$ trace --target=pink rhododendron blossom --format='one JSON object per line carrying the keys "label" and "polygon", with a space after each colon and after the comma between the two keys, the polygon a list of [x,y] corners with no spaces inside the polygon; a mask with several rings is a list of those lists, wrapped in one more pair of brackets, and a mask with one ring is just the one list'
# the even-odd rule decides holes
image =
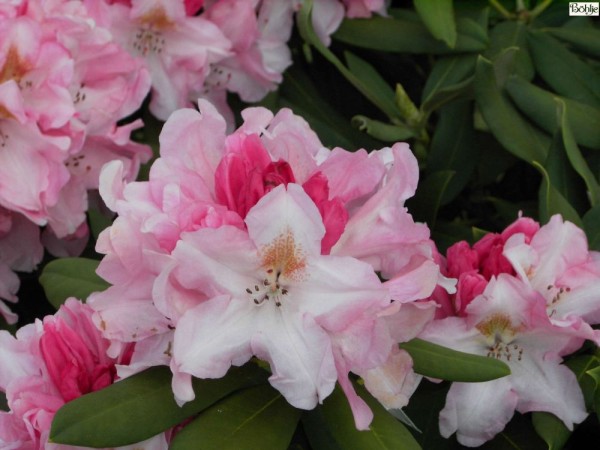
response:
{"label": "pink rhododendron blossom", "polygon": [[[0,151],[0,207],[26,218],[38,226],[45,226],[42,242],[53,255],[78,255],[86,245],[88,233],[85,214],[88,207],[87,191],[97,189],[99,168],[106,162],[116,159],[121,160],[126,168],[124,175],[127,179],[135,178],[140,164],[152,155],[149,147],[133,143],[129,140],[130,131],[141,126],[141,122],[117,127],[116,122],[139,108],[150,87],[150,75],[139,60],[134,58],[116,43],[108,30],[94,23],[83,2],[30,0],[7,8],[11,12],[0,15]],[[3,296],[7,298],[14,294],[14,276],[8,275],[7,267],[13,270],[32,271],[35,263],[15,268],[10,252],[0,252],[4,283]],[[39,229],[36,236],[29,235],[41,249]]]}
{"label": "pink rhododendron blossom", "polygon": [[[209,102],[199,101],[199,111],[188,109],[176,111],[165,124],[160,137],[161,155],[152,166],[148,182],[123,183],[123,165],[113,161],[101,173],[100,191],[107,205],[119,215],[111,226],[99,236],[97,250],[106,255],[97,272],[113,285],[105,291],[93,294],[87,302],[96,310],[94,321],[112,343],[109,353],[115,354],[130,342],[138,342],[132,358],[135,368],[124,369],[123,374],[155,364],[170,364],[174,372],[173,387],[180,402],[194,397],[190,382],[191,376],[214,378],[223,376],[231,365],[241,365],[253,355],[270,362],[273,372],[272,382],[293,405],[310,409],[329,394],[338,380],[349,398],[359,428],[367,428],[373,413],[356,394],[348,377],[349,371],[360,375],[385,363],[398,340],[384,316],[398,315],[395,320],[422,324],[431,319],[433,308],[425,316],[407,307],[387,311],[391,300],[403,305],[429,296],[437,284],[446,282],[432,256],[434,249],[426,226],[414,222],[404,206],[404,200],[414,194],[419,167],[406,144],[368,153],[363,150],[351,153],[339,148],[327,150],[305,121],[285,108],[274,115],[264,108],[248,108],[242,112],[243,125],[228,135],[226,121]],[[374,273],[382,269],[389,280],[383,284]],[[381,230],[386,236],[380,239],[368,233]]]}
{"label": "pink rhododendron blossom", "polygon": [[[54,413],[64,404],[87,393],[101,389],[115,382],[115,363],[124,361],[106,356],[108,341],[103,338],[91,320],[92,309],[71,297],[54,316],[48,316],[20,329],[15,338],[5,331],[0,331],[0,388],[6,395],[10,411],[0,413],[0,444],[2,448],[67,450],[75,447],[47,442]],[[167,444],[164,434],[134,446],[121,447],[125,449],[167,449]]]}
{"label": "pink rhododendron blossom", "polygon": [[151,74],[152,94],[150,109],[155,116],[165,121],[174,110],[189,105],[192,93],[200,92],[204,81],[210,72],[211,65],[230,55],[231,43],[216,25],[201,16],[187,16],[184,1],[173,1],[155,0],[151,1],[131,0],[131,6],[120,3],[101,6],[96,5],[94,16],[100,23],[110,28],[119,43],[133,55],[143,58]]}
{"label": "pink rhododendron blossom", "polygon": [[[540,293],[546,300],[548,314],[552,321],[569,326],[581,319],[590,324],[600,324],[600,253],[589,250],[585,232],[570,222],[564,221],[560,215],[555,215],[530,238],[526,235],[516,234],[508,240],[505,246],[504,254],[513,265],[518,277]],[[600,342],[599,332],[594,332],[584,324],[579,324],[590,333],[596,334],[595,341]]]}
{"label": "pink rhododendron blossom", "polygon": [[502,360],[511,368],[510,376],[491,381],[476,383],[453,383],[448,394],[445,406],[440,414],[440,431],[445,438],[456,432],[458,441],[466,446],[478,446],[490,439],[503,429],[516,410],[522,413],[533,411],[545,411],[553,414],[562,420],[569,429],[587,417],[581,391],[574,373],[560,363],[561,357],[577,349],[584,342],[574,329],[553,325],[546,312],[546,302],[540,294],[517,278],[504,273],[491,279],[482,294],[476,297],[465,309],[466,317],[449,317],[431,322],[419,337],[458,350]]}

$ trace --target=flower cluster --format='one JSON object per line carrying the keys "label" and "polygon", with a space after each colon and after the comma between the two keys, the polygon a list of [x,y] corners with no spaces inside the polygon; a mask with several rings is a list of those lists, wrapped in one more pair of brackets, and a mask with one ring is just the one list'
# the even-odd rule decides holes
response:
{"label": "flower cluster", "polygon": [[[149,159],[151,149],[129,140],[130,131],[141,126],[141,121],[118,127],[117,121],[138,109],[149,88],[150,78],[142,64],[116,44],[107,29],[95,26],[83,4],[76,2],[47,2],[31,0],[4,4],[0,14],[0,183],[0,298],[15,302],[19,281],[13,271],[32,271],[41,260],[44,247],[56,256],[77,255],[86,244],[88,232],[84,217],[88,206],[87,190],[97,189],[100,169],[105,162],[117,159],[124,163],[124,176],[131,180],[136,176],[140,163]],[[13,322],[17,319],[0,300],[0,311],[7,321]]]}
{"label": "flower cluster", "polygon": [[[306,122],[285,108],[275,115],[260,107],[243,111],[244,124],[227,136],[225,120],[209,102],[199,101],[200,112],[191,109],[176,111],[166,123],[160,136],[161,156],[152,166],[149,182],[122,183],[122,163],[110,163],[101,174],[101,195],[118,216],[113,225],[100,235],[97,250],[106,255],[97,272],[113,286],[90,297],[97,325],[113,343],[110,351],[117,353],[130,342],[137,342],[131,363],[121,375],[156,364],[170,365],[173,373],[173,390],[179,403],[194,399],[190,377],[221,378],[232,365],[242,365],[254,356],[269,362],[272,373],[270,381],[294,407],[310,409],[330,394],[338,380],[348,396],[359,428],[367,428],[372,412],[355,393],[347,373],[370,374],[372,379],[406,377],[410,362],[402,371],[372,372],[390,359],[389,366],[397,360],[396,343],[413,338],[433,315],[434,303],[413,305],[414,301],[428,297],[439,282],[445,281],[433,259],[433,248],[426,225],[415,223],[402,203],[415,192],[418,175],[417,162],[405,143],[369,153],[324,148]],[[393,401],[406,393],[383,392]],[[400,322],[411,323],[410,330],[395,327]],[[379,272],[389,281],[381,282],[375,272]]]}
{"label": "flower cluster", "polygon": [[439,315],[446,317],[431,322],[420,336],[424,339],[459,350],[505,361],[511,369],[511,376],[483,383],[453,383],[440,416],[440,431],[446,438],[456,431],[459,442],[469,446],[479,446],[502,430],[515,412],[546,411],[560,418],[570,430],[587,416],[581,391],[573,372],[561,364],[562,358],[578,350],[586,339],[600,343],[600,333],[589,325],[600,323],[600,303],[597,292],[600,281],[600,260],[597,252],[590,252],[583,231],[555,214],[544,227],[529,218],[521,218],[498,234],[487,234],[471,248],[464,240],[448,248],[445,272],[458,279],[457,292],[452,295],[433,295],[442,306]]}
{"label": "flower cluster", "polygon": [[[0,445],[3,449],[36,450],[49,449],[60,450],[74,447],[48,443],[50,425],[57,410],[66,403],[87,393],[96,391],[114,383],[116,374],[115,364],[125,364],[129,356],[127,351],[115,358],[108,357],[106,353],[109,343],[102,336],[91,320],[93,312],[90,307],[73,298],[67,300],[55,315],[46,317],[20,329],[15,338],[6,331],[0,331],[0,389],[5,392],[10,412],[0,412]],[[167,449],[166,435],[161,434],[145,442],[121,449]]]}

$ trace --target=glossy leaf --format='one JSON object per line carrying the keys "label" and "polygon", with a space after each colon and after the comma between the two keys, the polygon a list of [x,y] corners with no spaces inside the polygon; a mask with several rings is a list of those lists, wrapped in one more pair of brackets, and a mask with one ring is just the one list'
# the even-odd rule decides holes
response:
{"label": "glossy leaf", "polygon": [[580,355],[569,359],[564,364],[575,374],[583,395],[586,407],[589,411],[593,408],[594,396],[597,386],[596,380],[586,371],[600,367],[600,361],[596,356],[590,355]]}
{"label": "glossy leaf", "polygon": [[488,381],[510,375],[510,369],[506,364],[499,360],[457,351],[419,339],[414,339],[409,342],[400,344],[400,348],[406,350],[411,356],[414,364],[413,368],[415,372],[428,377],[453,381],[472,382]]}
{"label": "glossy leaf", "polygon": [[553,185],[549,175],[545,168],[536,162],[532,164],[539,170],[543,177],[542,183],[540,187],[539,196],[539,209],[540,221],[544,223],[549,221],[552,215],[557,214],[561,214],[565,220],[569,220],[579,227],[583,227],[582,221],[578,213],[558,189]]}
{"label": "glossy leaf", "polygon": [[422,449],[405,426],[390,414],[361,386],[355,385],[357,392],[367,403],[375,415],[368,431],[357,431],[347,399],[339,386],[317,408],[304,414],[302,420],[312,449],[317,450],[418,450]]}
{"label": "glossy leaf", "polygon": [[449,87],[454,86],[468,78],[474,74],[476,60],[476,56],[468,54],[466,55],[459,55],[440,58],[434,65],[428,77],[422,94],[421,103],[425,103],[434,95],[439,91]]}
{"label": "glossy leaf", "polygon": [[53,421],[50,436],[51,442],[73,445],[97,447],[118,447],[143,441],[180,423],[187,418],[205,409],[236,390],[266,382],[266,372],[251,363],[242,367],[231,369],[224,378],[212,380],[193,379],[193,386],[197,398],[179,407],[175,402],[171,386],[172,373],[166,366],[153,367],[131,377],[120,381],[104,389],[80,397],[66,404],[58,410]]}
{"label": "glossy leaf", "polygon": [[474,131],[471,119],[472,115],[472,102],[460,102],[441,108],[439,119],[432,140],[427,166],[428,171],[433,172],[444,170],[449,170],[455,172],[443,193],[440,204],[445,204],[454,199],[469,182],[479,156],[475,142]]}
{"label": "glossy leaf", "polygon": [[543,79],[549,85],[558,93],[564,96],[600,109],[600,75],[558,41],[546,33],[538,32],[529,32],[528,39],[536,69]]}
{"label": "glossy leaf", "polygon": [[527,28],[525,24],[515,21],[503,21],[496,25],[490,32],[490,43],[489,48],[482,54],[488,59],[494,61],[508,48],[515,48],[514,60],[511,66],[511,73],[517,73],[526,80],[530,80],[534,77],[535,73],[526,38]]}
{"label": "glossy leaf", "polygon": [[563,422],[551,413],[543,412],[533,412],[532,417],[533,426],[538,434],[548,445],[548,450],[561,450],[568,440],[572,433],[564,424]]}
{"label": "glossy leaf", "polygon": [[528,123],[521,117],[519,113],[497,86],[493,66],[491,62],[480,56],[477,62],[475,84],[476,101],[485,120],[497,140],[509,151],[516,156],[529,162],[545,160],[547,149],[550,141],[548,137]]}
{"label": "glossy leaf", "polygon": [[350,52],[346,51],[344,54],[350,72],[356,76],[369,90],[372,97],[377,99],[377,105],[385,105],[385,112],[388,116],[395,117],[400,117],[400,112],[394,101],[395,92],[375,69],[372,65]]}
{"label": "glossy leaf", "polygon": [[512,100],[527,117],[548,132],[553,133],[557,128],[557,123],[555,105],[555,99],[560,99],[566,106],[570,125],[575,141],[580,144],[595,149],[600,149],[600,134],[597,127],[600,122],[600,109],[563,97],[558,97],[553,93],[528,82],[519,76],[513,75],[508,78],[505,87]]}
{"label": "glossy leaf", "polygon": [[575,171],[579,174],[586,184],[588,195],[592,206],[598,205],[600,201],[600,185],[588,165],[576,143],[572,132],[570,123],[566,104],[560,99],[556,99],[557,111],[561,132],[563,146],[570,162]]}
{"label": "glossy leaf", "polygon": [[452,48],[434,38],[422,23],[409,20],[387,17],[374,16],[368,19],[345,19],[334,35],[334,39],[362,48],[398,53],[408,53],[417,54],[422,53],[443,54],[482,51],[486,48],[488,42],[486,31],[477,22],[463,17],[457,20],[457,36],[456,45]]}
{"label": "glossy leaf", "polygon": [[562,41],[567,43],[575,49],[588,55],[597,58],[600,53],[600,30],[592,27],[586,28],[582,27],[572,28],[563,27],[559,28],[552,28],[543,30]]}
{"label": "glossy leaf", "polygon": [[339,60],[335,54],[325,47],[317,36],[313,28],[311,19],[313,0],[306,0],[303,4],[303,6],[297,14],[297,22],[299,31],[304,40],[312,46],[337,68],[342,75],[360,92],[391,119],[396,118],[397,114],[397,109],[387,101],[381,102],[381,96],[373,92],[370,86],[354,74]]}
{"label": "glossy leaf", "polygon": [[232,450],[241,448],[248,450],[279,449],[283,450],[287,449],[300,417],[301,411],[292,407],[282,396],[279,392],[269,385],[262,385],[240,391],[219,402],[203,412],[176,435],[170,446],[170,450],[195,450],[207,449]]}
{"label": "glossy leaf", "polygon": [[399,123],[397,124],[390,124],[375,120],[361,115],[358,115],[352,118],[352,124],[360,130],[365,132],[375,138],[385,142],[394,142],[406,140],[415,136],[414,131],[407,126]]}
{"label": "glossy leaf", "polygon": [[110,285],[96,274],[96,269],[100,261],[86,258],[63,258],[52,261],[45,266],[39,280],[44,289],[46,296],[51,304],[58,309],[67,298],[75,297],[84,301],[91,293],[105,290]]}
{"label": "glossy leaf", "polygon": [[596,251],[600,250],[600,205],[597,205],[588,211],[583,217],[584,230],[585,230],[587,236],[589,248]]}
{"label": "glossy leaf", "polygon": [[435,38],[439,39],[445,42],[448,47],[453,48],[456,44],[457,36],[456,25],[454,17],[453,0],[414,0],[413,5],[427,28]]}

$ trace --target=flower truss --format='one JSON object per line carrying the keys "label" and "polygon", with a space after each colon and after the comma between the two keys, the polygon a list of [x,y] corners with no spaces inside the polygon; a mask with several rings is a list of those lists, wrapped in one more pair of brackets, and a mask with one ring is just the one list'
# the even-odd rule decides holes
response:
{"label": "flower truss", "polygon": [[[131,180],[136,176],[140,163],[150,158],[150,148],[129,140],[130,131],[141,126],[141,121],[119,127],[116,122],[138,109],[149,88],[150,78],[140,61],[133,58],[115,43],[109,30],[95,26],[82,3],[65,1],[47,2],[28,0],[4,5],[0,14],[0,195],[0,212],[2,216],[0,265],[2,269],[0,294],[3,299],[14,301],[19,284],[8,271],[32,271],[42,259],[42,245],[56,256],[79,254],[87,242],[88,231],[85,216],[88,190],[97,189],[99,169],[107,161],[118,159],[124,162],[124,176]],[[12,322],[17,318],[2,305],[0,309],[5,319]],[[23,236],[28,236],[28,245],[22,246]],[[33,227],[45,226],[42,234]]]}
{"label": "flower truss", "polygon": [[599,343],[600,333],[589,325],[599,323],[600,304],[595,287],[599,279],[598,253],[589,251],[583,231],[555,214],[547,225],[541,226],[529,218],[520,218],[500,234],[488,234],[471,247],[465,242],[459,242],[448,249],[445,272],[458,278],[457,292],[453,295],[433,295],[442,305],[443,316],[427,325],[420,337],[455,349],[501,360],[507,363],[511,370],[511,376],[483,383],[453,383],[440,416],[440,431],[447,438],[456,431],[458,441],[467,446],[479,446],[501,431],[515,412],[544,411],[554,414],[570,429],[587,416],[581,391],[573,372],[561,364],[562,357],[578,350],[586,339]]}
{"label": "flower truss", "polygon": [[[115,364],[127,362],[127,352],[115,359],[108,357],[105,352],[109,344],[102,336],[91,320],[92,309],[71,297],[54,316],[48,316],[20,329],[15,338],[6,331],[0,331],[0,389],[6,393],[10,412],[0,412],[0,446],[4,449],[34,450],[51,449],[71,449],[75,447],[49,443],[48,437],[52,420],[57,410],[64,404],[87,393],[96,391],[114,383],[116,373]],[[161,434],[143,443],[121,448],[156,450],[168,448],[165,435]]]}
{"label": "flower truss", "polygon": [[[434,303],[414,303],[429,296],[438,283],[448,284],[433,259],[433,248],[426,225],[415,223],[402,203],[414,193],[418,176],[417,164],[406,143],[368,153],[324,148],[306,122],[285,108],[275,115],[263,108],[250,108],[243,111],[244,124],[227,136],[225,120],[209,102],[199,101],[200,112],[189,109],[179,110],[168,119],[160,136],[161,156],[152,166],[149,182],[122,183],[121,162],[107,165],[101,175],[101,193],[108,206],[119,214],[113,225],[100,235],[97,250],[105,254],[97,272],[113,286],[90,297],[97,325],[113,343],[109,351],[115,355],[131,342],[137,342],[130,365],[119,372],[123,376],[156,364],[170,365],[173,372],[173,390],[180,403],[202,394],[191,389],[190,377],[221,378],[232,365],[241,365],[254,356],[269,362],[272,373],[270,381],[292,405],[309,410],[328,396],[338,380],[348,396],[359,428],[367,428],[373,414],[355,392],[347,373],[364,374],[388,363],[388,372],[372,372],[370,387],[391,379],[404,379],[413,364],[395,364],[395,343],[412,338],[434,316]],[[405,405],[407,393],[379,388],[382,394]],[[400,322],[411,323],[411,331],[394,329]],[[379,272],[389,281],[381,282],[375,272]]]}

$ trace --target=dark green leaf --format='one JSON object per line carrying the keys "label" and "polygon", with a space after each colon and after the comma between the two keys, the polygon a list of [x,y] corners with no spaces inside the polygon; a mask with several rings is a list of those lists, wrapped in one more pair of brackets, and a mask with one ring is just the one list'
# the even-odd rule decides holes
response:
{"label": "dark green leaf", "polygon": [[584,228],[588,239],[589,248],[596,251],[600,250],[600,205],[598,205],[589,210],[584,216],[583,219]]}
{"label": "dark green leaf", "polygon": [[536,69],[546,83],[563,96],[600,108],[600,75],[558,41],[546,33],[538,32],[529,32],[528,39]]}
{"label": "dark green leaf", "polygon": [[538,434],[548,445],[548,450],[561,450],[568,440],[572,432],[565,426],[563,422],[551,413],[543,412],[533,412],[532,416],[533,426]]}
{"label": "dark green leaf", "polygon": [[400,344],[401,348],[405,350],[411,355],[414,364],[413,368],[415,372],[425,376],[453,381],[472,382],[488,381],[510,375],[510,369],[506,364],[499,360],[457,351],[419,339],[414,339],[409,342]]}
{"label": "dark green leaf", "polygon": [[294,408],[284,399],[280,393],[269,385],[262,385],[237,392],[204,411],[181,431],[176,436],[169,448],[173,450],[192,450],[213,449],[217,450],[240,449],[248,450],[279,449],[283,450],[287,449],[300,417],[300,410]]}
{"label": "dark green leaf", "polygon": [[357,392],[367,403],[374,413],[374,418],[368,431],[357,431],[347,398],[338,386],[330,396],[325,399],[322,405],[311,411],[306,412],[302,419],[311,447],[315,450],[418,450],[422,449],[404,425],[387,412],[362,386],[355,385]]}
{"label": "dark green leaf", "polygon": [[432,141],[427,166],[427,171],[434,172],[444,170],[454,171],[454,176],[450,179],[441,199],[442,205],[447,203],[457,196],[464,187],[468,184],[478,159],[479,154],[474,141],[474,132],[471,119],[473,112],[471,102],[459,102],[445,107],[440,110],[440,118],[435,130]]}
{"label": "dark green leaf", "polygon": [[458,33],[455,47],[452,49],[445,44],[433,38],[425,26],[421,23],[410,20],[375,16],[368,19],[345,19],[334,35],[334,39],[363,48],[400,53],[423,53],[442,54],[483,51],[487,45],[487,38],[486,31],[476,22],[470,19],[462,18],[457,21],[457,29]]}
{"label": "dark green leaf", "polygon": [[563,27],[561,28],[553,28],[545,30],[553,36],[571,45],[575,49],[597,59],[600,54],[600,30],[591,27],[589,28],[580,27],[574,28],[569,28]]}
{"label": "dark green leaf", "polygon": [[592,206],[598,205],[600,201],[600,186],[594,175],[588,165],[576,143],[572,133],[566,104],[561,99],[556,99],[558,117],[561,130],[563,145],[569,160],[572,166],[585,182],[587,188],[587,192]]}
{"label": "dark green leaf", "polygon": [[344,53],[349,70],[362,82],[364,86],[368,88],[372,97],[377,99],[377,104],[382,105],[386,105],[384,112],[390,117],[400,117],[400,112],[394,101],[395,93],[394,91],[374,68],[373,66],[350,52],[346,51]]}
{"label": "dark green leaf", "polygon": [[193,387],[196,394],[196,398],[180,407],[175,402],[171,386],[172,373],[165,366],[153,367],[131,377],[120,381],[104,389],[80,397],[64,405],[55,415],[50,434],[51,442],[73,445],[102,448],[128,445],[143,441],[180,423],[187,418],[203,410],[234,391],[265,382],[267,373],[253,364],[246,364],[244,367],[231,369],[224,378],[212,380],[193,379]]}
{"label": "dark green leaf", "polygon": [[593,409],[594,396],[597,386],[596,382],[591,375],[586,371],[599,367],[600,361],[598,358],[592,355],[581,355],[568,359],[564,364],[575,374],[583,395],[586,407],[589,411]]}
{"label": "dark green leaf", "polygon": [[371,136],[385,142],[396,142],[405,140],[415,136],[415,132],[405,125],[399,124],[388,124],[360,115],[359,115],[352,118],[352,124],[360,130],[365,132]]}
{"label": "dark green leaf", "polygon": [[494,61],[509,48],[515,48],[514,62],[510,65],[511,73],[515,72],[525,79],[530,81],[534,76],[535,72],[529,51],[526,38],[526,27],[523,23],[515,21],[503,21],[496,25],[492,30],[490,34],[490,47],[484,52],[484,56],[488,59]]}
{"label": "dark green leaf", "polygon": [[[383,102],[381,100],[381,95],[374,93],[369,85],[359,78],[353,73],[339,60],[335,54],[325,47],[317,36],[313,28],[311,19],[313,0],[306,0],[296,17],[299,31],[304,40],[312,46],[337,68],[342,75],[358,90],[370,101],[391,119],[397,118],[397,109],[394,105],[390,106],[390,104],[387,100]],[[371,67],[368,71],[371,76],[375,71]],[[364,63],[360,69],[365,70]],[[381,88],[381,82],[377,85]]]}
{"label": "dark green leaf", "polygon": [[542,183],[540,187],[539,198],[539,213],[541,222],[548,222],[551,216],[555,214],[561,214],[565,220],[569,220],[579,227],[583,227],[582,221],[577,212],[573,207],[557,189],[553,184],[545,168],[536,162],[532,164],[539,170],[543,177]]}
{"label": "dark green leaf", "polygon": [[512,100],[523,113],[545,130],[553,134],[557,127],[555,103],[555,99],[559,98],[567,107],[569,122],[575,141],[580,144],[595,149],[600,149],[600,134],[597,127],[600,122],[600,110],[583,103],[557,96],[553,93],[540,88],[518,76],[513,75],[508,78],[505,87]]}
{"label": "dark green leaf", "polygon": [[420,182],[415,196],[407,202],[408,208],[416,219],[427,223],[431,229],[434,229],[438,210],[444,197],[447,188],[455,172],[448,170],[434,172],[429,174],[424,180]]}
{"label": "dark green leaf", "polygon": [[54,307],[58,309],[65,300],[70,297],[75,297],[84,301],[91,293],[105,290],[110,285],[97,275],[96,271],[99,261],[86,258],[63,258],[52,261],[45,266],[39,280],[45,291],[47,298]]}
{"label": "dark green leaf", "polygon": [[454,48],[457,38],[457,33],[452,0],[414,0],[414,7],[428,29],[434,37],[445,42],[448,47]]}
{"label": "dark green leaf", "polygon": [[7,400],[5,393],[1,392],[0,393],[0,411],[9,411]]}
{"label": "dark green leaf", "polygon": [[445,87],[440,89],[434,93],[421,105],[421,109],[425,114],[429,114],[444,105],[458,99],[467,99],[473,97],[473,82],[474,78],[473,76],[454,85]]}
{"label": "dark green leaf", "polygon": [[509,151],[518,157],[529,162],[538,161],[544,161],[549,143],[549,138],[524,120],[510,102],[502,93],[496,84],[493,65],[490,61],[480,56],[477,63],[475,85],[476,100],[483,117],[498,141]]}
{"label": "dark green leaf", "polygon": [[421,99],[422,104],[427,102],[430,97],[440,90],[453,86],[465,80],[474,74],[476,59],[476,55],[466,54],[468,55],[460,55],[445,57],[438,60],[433,67],[426,82]]}

